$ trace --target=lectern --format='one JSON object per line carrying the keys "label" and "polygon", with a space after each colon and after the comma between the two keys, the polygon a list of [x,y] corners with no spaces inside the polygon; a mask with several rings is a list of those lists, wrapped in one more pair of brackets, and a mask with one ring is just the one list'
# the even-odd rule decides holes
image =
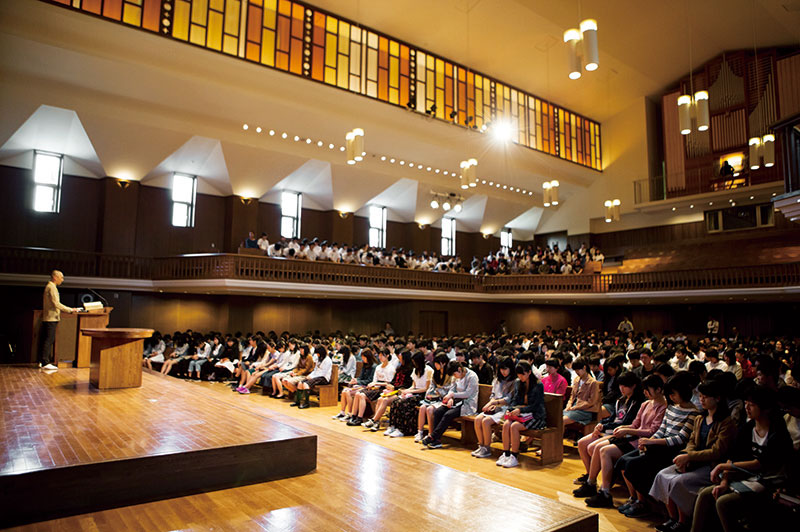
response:
{"label": "lectern", "polygon": [[[105,307],[100,309],[72,314],[61,312],[61,321],[57,329],[54,347],[54,363],[58,365],[58,360],[75,361],[75,367],[85,368],[90,366],[91,348],[91,338],[80,333],[83,328],[97,329],[107,327],[113,307]],[[31,360],[35,362],[38,346],[38,339],[41,323],[42,310],[35,310],[33,316],[32,331]]]}
{"label": "lectern", "polygon": [[108,328],[98,329],[81,329],[81,333],[91,338],[91,352],[90,381],[91,385],[99,389],[111,389],[139,387],[142,381],[142,365],[143,339],[151,337],[154,331],[150,329]]}

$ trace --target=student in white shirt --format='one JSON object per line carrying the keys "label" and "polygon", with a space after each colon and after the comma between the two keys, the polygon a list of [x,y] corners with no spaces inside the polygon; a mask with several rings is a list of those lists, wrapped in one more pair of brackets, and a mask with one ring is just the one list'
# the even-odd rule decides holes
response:
{"label": "student in white shirt", "polygon": [[316,365],[306,379],[298,384],[298,396],[294,404],[289,406],[297,405],[301,409],[309,408],[309,396],[310,392],[316,386],[329,384],[332,371],[332,360],[327,354],[325,347],[321,345],[317,345],[314,349],[314,355],[316,358]]}
{"label": "student in white shirt", "polygon": [[394,376],[396,368],[389,360],[390,354],[388,349],[384,349],[379,352],[379,358],[380,364],[376,367],[372,382],[368,385],[366,389],[356,392],[354,400],[354,410],[356,414],[354,418],[347,422],[347,426],[360,426],[365,422],[364,417],[368,406],[380,396],[386,386],[390,384]]}

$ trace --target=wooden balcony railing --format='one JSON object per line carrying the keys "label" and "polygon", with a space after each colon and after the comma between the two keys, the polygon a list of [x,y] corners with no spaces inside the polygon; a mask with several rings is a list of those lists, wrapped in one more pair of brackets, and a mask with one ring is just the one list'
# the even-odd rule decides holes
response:
{"label": "wooden balcony railing", "polygon": [[462,273],[442,273],[357,265],[267,258],[258,256],[227,254],[202,254],[155,258],[147,258],[35,248],[0,247],[0,273],[33,274],[46,274],[57,268],[72,276],[155,280],[230,279],[292,283],[306,283],[384,288],[503,294],[522,293],[611,293],[800,286],[800,263],[622,274],[474,276]]}

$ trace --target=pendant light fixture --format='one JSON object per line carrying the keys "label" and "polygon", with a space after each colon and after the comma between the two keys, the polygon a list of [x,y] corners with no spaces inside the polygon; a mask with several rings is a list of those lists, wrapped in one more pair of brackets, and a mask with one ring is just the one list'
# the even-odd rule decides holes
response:
{"label": "pendant light fixture", "polygon": [[[599,53],[597,31],[598,33],[598,25],[595,19],[588,18],[582,20],[577,28],[571,28],[565,31],[563,35],[563,41],[567,44],[567,49],[569,72],[569,78],[575,80],[579,79],[582,76],[581,67],[582,60],[585,63],[583,67],[588,73],[597,70],[599,66]],[[578,19],[581,20],[581,5],[580,0],[578,2]],[[582,55],[579,51],[579,44],[582,45]]]}
{"label": "pendant light fixture", "polygon": [[556,180],[551,180],[553,181],[543,183],[543,203],[544,207],[557,206],[559,203],[558,192],[559,182]]}
{"label": "pendant light fixture", "polygon": [[465,190],[471,187],[477,187],[476,168],[478,163],[475,158],[471,158],[460,163],[461,173],[460,179],[461,183],[461,189]]}
{"label": "pendant light fixture", "polygon": [[[761,113],[762,121],[759,131],[751,131],[751,136],[748,141],[749,149],[749,162],[751,170],[758,170],[761,165],[761,160],[763,156],[763,165],[766,169],[775,165],[775,137],[773,133],[769,132],[769,128],[764,121],[766,118],[764,113]],[[753,5],[753,14],[752,18],[753,24],[753,40],[754,56],[753,67],[755,72],[756,82],[756,93],[760,95],[760,71],[757,52],[757,45],[755,19],[756,7],[754,0]],[[761,99],[758,97],[757,102]]]}
{"label": "pendant light fixture", "polygon": [[678,111],[678,120],[681,135],[689,135],[693,129],[693,122],[697,132],[703,132],[708,130],[710,126],[709,99],[709,93],[705,90],[694,91],[693,76],[693,59],[692,55],[693,49],[692,29],[689,8],[687,3],[687,25],[689,33],[689,94],[683,94],[677,99]]}
{"label": "pendant light fixture", "polygon": [[347,164],[353,165],[357,162],[362,161],[366,153],[364,150],[364,130],[361,128],[356,128],[346,134],[346,150]]}

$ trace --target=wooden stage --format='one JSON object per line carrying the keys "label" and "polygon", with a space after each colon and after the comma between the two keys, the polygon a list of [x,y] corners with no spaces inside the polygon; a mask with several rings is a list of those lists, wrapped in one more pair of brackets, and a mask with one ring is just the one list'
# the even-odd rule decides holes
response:
{"label": "wooden stage", "polygon": [[[0,366],[0,397],[3,401],[2,438],[7,443],[0,452],[0,483],[14,471],[34,471],[86,460],[85,454],[106,462],[144,452],[187,452],[193,444],[218,445],[233,441],[244,444],[260,430],[263,438],[276,439],[276,432],[297,442],[316,432],[319,449],[317,468],[312,474],[211,491],[208,487],[180,497],[150,497],[148,502],[96,509],[73,509],[70,517],[48,519],[46,515],[37,516],[35,524],[21,527],[25,530],[96,530],[123,529],[146,530],[409,530],[504,530],[589,532],[598,530],[598,514],[430,461],[438,451],[401,452],[364,440],[358,428],[348,431],[340,423],[329,420],[334,408],[298,411],[281,402],[255,395],[239,396],[221,384],[192,383],[145,373],[141,401],[124,396],[138,390],[103,392],[87,389],[88,371],[68,369],[53,375],[40,374],[38,370]],[[62,413],[83,422],[79,435],[56,436],[53,431],[56,414],[36,415],[40,424],[33,425],[32,409],[71,392],[80,408]],[[148,416],[139,410],[152,410],[153,400],[165,403],[165,415],[174,419],[177,406],[190,421],[179,428],[171,421],[155,425],[160,433],[152,434],[134,420]],[[36,498],[40,508],[63,496],[44,483],[26,497]],[[115,432],[132,430],[135,435],[126,440],[119,437],[90,438],[91,433],[103,430],[99,424]],[[471,460],[512,476],[532,472],[503,470],[486,461]],[[165,474],[162,469],[159,483],[184,474],[179,471]],[[117,475],[110,480],[121,487],[129,484],[129,478]],[[118,394],[120,399],[103,407],[91,406],[98,401],[105,402]],[[245,417],[254,427],[246,431],[240,422]],[[393,444],[414,445],[407,437]],[[470,459],[468,450],[458,450],[458,455]],[[212,405],[225,414],[207,412]],[[325,418],[324,425],[306,421]],[[366,433],[370,438],[382,438],[380,434]],[[236,467],[232,461],[224,462],[226,468]],[[212,465],[203,457],[203,467]],[[3,501],[0,511],[7,511]]]}
{"label": "wooden stage", "polygon": [[20,523],[273,480],[305,474],[316,469],[316,436],[243,410],[232,409],[209,394],[170,378],[145,372],[141,388],[101,391],[89,386],[89,369],[63,369],[49,375],[36,368],[0,366],[0,401],[2,405],[0,433],[0,527]]}

